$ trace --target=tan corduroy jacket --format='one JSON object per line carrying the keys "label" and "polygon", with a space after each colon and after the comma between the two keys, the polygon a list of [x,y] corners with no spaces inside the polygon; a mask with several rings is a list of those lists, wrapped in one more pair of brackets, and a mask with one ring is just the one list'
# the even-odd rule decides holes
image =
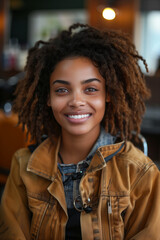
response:
{"label": "tan corduroy jacket", "polygon": [[[83,240],[129,240],[160,240],[160,174],[155,164],[129,142],[122,147],[121,143],[100,147],[95,154],[86,172],[82,178],[80,184],[80,190],[81,196],[84,206],[89,206],[93,209],[90,213],[82,212],[80,217],[82,237]],[[60,173],[57,167],[57,155],[59,147],[59,143],[52,145],[49,139],[46,139],[32,154],[27,147],[16,152],[13,158],[11,170],[2,199],[0,214],[0,239],[3,240],[36,240],[65,240],[65,228],[67,221],[67,210],[64,191]]]}

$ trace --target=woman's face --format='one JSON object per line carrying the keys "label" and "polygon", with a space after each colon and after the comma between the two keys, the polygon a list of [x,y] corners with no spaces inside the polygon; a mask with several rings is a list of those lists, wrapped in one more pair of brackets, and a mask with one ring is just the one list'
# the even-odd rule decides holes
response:
{"label": "woman's face", "polygon": [[71,135],[75,135],[77,136],[85,134],[93,133],[93,131],[98,134],[100,130],[100,124],[104,116],[105,110],[106,95],[105,86],[105,81],[99,72],[90,59],[83,57],[74,57],[70,58],[67,58],[59,62],[52,73],[50,79],[50,94],[48,104],[52,109],[55,118],[61,127],[62,131],[62,135],[66,133]]}

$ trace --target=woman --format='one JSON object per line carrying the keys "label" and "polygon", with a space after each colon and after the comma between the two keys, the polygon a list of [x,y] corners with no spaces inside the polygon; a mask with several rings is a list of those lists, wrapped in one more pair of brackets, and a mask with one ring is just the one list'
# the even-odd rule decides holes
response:
{"label": "woman", "polygon": [[38,144],[18,151],[14,154],[10,175],[2,198],[1,211],[0,239],[61,239],[81,239],[86,240],[97,239],[150,239],[155,240],[159,239],[159,233],[160,209],[159,205],[160,193],[160,179],[159,172],[154,163],[130,142],[132,131],[140,132],[140,125],[145,109],[144,101],[149,97],[150,93],[145,84],[144,77],[137,62],[141,59],[147,68],[145,60],[139,55],[129,38],[125,34],[112,31],[100,31],[87,25],[75,24],[66,31],[62,31],[57,37],[46,42],[39,41],[29,52],[26,68],[26,76],[19,84],[14,108],[19,116],[19,123],[27,127],[28,131]]}

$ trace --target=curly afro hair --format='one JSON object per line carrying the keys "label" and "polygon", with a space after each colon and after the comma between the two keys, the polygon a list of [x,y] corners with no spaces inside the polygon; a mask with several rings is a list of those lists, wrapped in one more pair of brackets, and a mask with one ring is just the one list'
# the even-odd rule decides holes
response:
{"label": "curly afro hair", "polygon": [[127,34],[117,31],[105,30],[107,31],[101,31],[90,26],[78,23],[70,26],[68,30],[61,31],[58,36],[47,41],[40,41],[36,42],[34,47],[29,50],[27,61],[25,68],[26,73],[24,79],[20,81],[16,90],[16,98],[13,109],[19,115],[19,124],[22,123],[23,128],[27,127],[28,131],[34,140],[41,143],[41,138],[44,134],[50,137],[60,135],[60,127],[54,118],[51,108],[47,104],[50,88],[49,84],[51,74],[54,70],[56,64],[65,58],[76,56],[81,56],[89,58],[98,69],[100,73],[105,80],[107,93],[110,97],[110,102],[106,104],[106,109],[104,118],[102,124],[108,132],[114,135],[119,134],[122,139],[130,139],[132,131],[140,132],[140,126],[145,109],[144,101],[150,96],[150,91],[146,86],[144,77],[138,64],[139,59],[143,62],[147,72],[148,70],[147,65],[143,57],[139,55],[134,45]]}

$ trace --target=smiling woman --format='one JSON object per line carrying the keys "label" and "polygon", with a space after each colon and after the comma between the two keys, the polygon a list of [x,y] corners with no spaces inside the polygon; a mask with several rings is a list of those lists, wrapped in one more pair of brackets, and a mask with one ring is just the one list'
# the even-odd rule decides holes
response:
{"label": "smiling woman", "polygon": [[[138,64],[138,60],[142,60],[147,70],[147,65],[144,59],[139,55],[129,37],[122,33],[113,31],[107,31],[103,32],[87,25],[74,24],[67,30],[60,33],[57,37],[46,42],[38,41],[30,51],[25,69],[26,73],[24,80],[20,81],[16,91],[17,97],[13,109],[19,114],[19,123],[27,127],[28,131],[38,144],[21,149],[14,154],[10,174],[3,194],[0,212],[0,239],[10,240],[14,239],[61,240],[91,240],[96,239],[107,240],[116,239],[121,240],[138,239],[148,239],[157,240],[159,235],[160,209],[159,205],[160,193],[160,175],[156,165],[129,141],[132,135],[132,131],[140,132],[140,126],[145,109],[144,101],[149,97],[150,92],[146,86],[143,75]],[[44,134],[45,140],[41,141]]]}
{"label": "smiling woman", "polygon": [[[73,58],[67,58],[59,62],[51,75],[50,82],[50,95],[48,101],[48,106],[51,106],[54,116],[56,120],[61,127],[62,139],[66,139],[65,134],[67,134],[67,141],[72,142],[74,135],[78,136],[83,135],[84,140],[87,142],[92,146],[98,137],[100,130],[100,123],[104,117],[106,100],[105,81],[99,72],[97,66],[96,68],[90,59],[82,57],[75,57]],[[77,155],[75,161],[76,164],[78,161]]]}

